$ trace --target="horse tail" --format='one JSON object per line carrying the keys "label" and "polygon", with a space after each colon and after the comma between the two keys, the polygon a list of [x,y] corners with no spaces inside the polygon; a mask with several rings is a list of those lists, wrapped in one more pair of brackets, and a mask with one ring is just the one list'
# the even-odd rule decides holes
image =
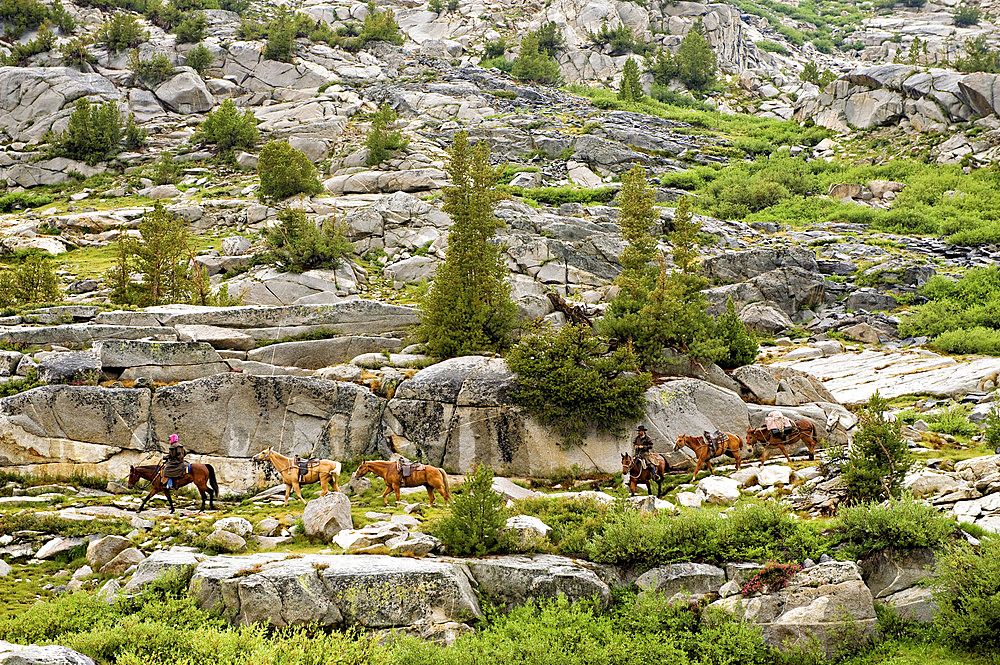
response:
{"label": "horse tail", "polygon": [[443,484],[445,497],[446,502],[450,500],[450,487],[447,472],[442,468],[440,468],[439,471],[442,477]]}
{"label": "horse tail", "polygon": [[209,464],[206,465],[209,473],[209,485],[213,494],[217,499],[219,496],[219,488],[216,477],[215,471],[213,466]]}

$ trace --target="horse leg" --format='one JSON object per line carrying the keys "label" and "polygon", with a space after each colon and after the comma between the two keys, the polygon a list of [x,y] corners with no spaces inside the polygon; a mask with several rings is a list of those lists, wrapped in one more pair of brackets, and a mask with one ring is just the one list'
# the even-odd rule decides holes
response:
{"label": "horse leg", "polygon": [[153,497],[158,490],[154,486],[140,504],[139,508],[135,512],[140,513],[144,508],[149,499]]}
{"label": "horse leg", "polygon": [[653,483],[652,475],[650,475],[647,479],[646,483],[647,487],[648,495],[652,495],[653,494],[652,489],[652,481]]}
{"label": "horse leg", "polygon": [[396,500],[396,501],[397,506],[401,499],[400,496],[400,491],[402,486],[402,482],[401,482],[394,488],[394,492]]}
{"label": "horse leg", "polygon": [[692,483],[696,481],[698,473],[699,473],[702,467],[703,463],[701,456],[699,456],[697,460],[696,465],[692,479]]}
{"label": "horse leg", "polygon": [[762,468],[766,462],[766,461],[768,454],[768,447],[769,446],[765,445],[762,450],[762,454],[760,464]]}
{"label": "horse leg", "polygon": [[334,470],[330,472],[330,479],[332,482],[334,492],[340,492],[338,481],[338,471]]}
{"label": "horse leg", "polygon": [[434,500],[434,490],[431,484],[427,483],[425,486],[428,494],[428,499],[429,505],[433,506]]}
{"label": "horse leg", "polygon": [[171,514],[175,512],[174,504],[173,506],[170,490],[165,488],[164,491],[166,497],[169,505]]}
{"label": "horse leg", "polygon": [[201,498],[201,505],[198,512],[202,512],[205,510],[206,490],[196,483],[196,486]]}
{"label": "horse leg", "polygon": [[301,487],[298,481],[296,480],[293,485],[296,494],[302,503],[306,503],[302,495],[301,491]]}
{"label": "horse leg", "polygon": [[321,472],[317,471],[319,479],[321,486],[321,491],[320,496],[325,496],[328,492],[328,477]]}
{"label": "horse leg", "polygon": [[286,483],[286,489],[284,501],[284,506],[288,506],[289,497],[291,492],[292,486],[291,484]]}
{"label": "horse leg", "polygon": [[384,501],[384,505],[388,506],[387,496],[393,491],[391,486],[387,483],[386,488],[382,495],[383,501]]}
{"label": "horse leg", "polygon": [[781,446],[781,450],[784,455],[785,456],[788,463],[791,464],[791,460],[789,454],[787,453],[787,449],[785,446]]}

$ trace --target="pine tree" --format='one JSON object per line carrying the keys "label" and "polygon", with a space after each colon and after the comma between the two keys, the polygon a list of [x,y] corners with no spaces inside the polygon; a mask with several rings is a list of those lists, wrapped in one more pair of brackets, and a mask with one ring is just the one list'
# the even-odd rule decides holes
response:
{"label": "pine tree", "polygon": [[901,425],[898,420],[890,421],[884,416],[889,403],[876,392],[859,410],[858,429],[851,447],[848,462],[843,471],[843,479],[847,487],[848,501],[856,502],[881,501],[890,498],[899,498],[904,477],[910,463],[910,455],[906,443],[901,434]]}
{"label": "pine tree", "polygon": [[57,278],[48,259],[39,255],[31,255],[13,272],[12,289],[15,300],[20,304],[24,304],[59,301],[60,297]]}
{"label": "pine tree", "polygon": [[678,77],[689,89],[702,90],[709,86],[714,82],[717,69],[717,61],[715,53],[706,38],[703,24],[699,18],[685,36],[681,43],[676,56],[676,61],[678,69]]}
{"label": "pine tree", "polygon": [[501,195],[494,189],[499,177],[498,170],[489,166],[489,149],[484,141],[470,147],[465,131],[455,135],[448,168],[453,186],[445,189],[443,210],[450,215],[452,222],[445,261],[437,268],[431,289],[425,301],[419,330],[427,342],[427,351],[435,357],[447,358],[487,351],[498,351],[508,345],[516,311],[510,295],[502,249],[492,241],[496,231],[504,225],[492,212]]}
{"label": "pine tree", "polygon": [[521,42],[518,56],[514,62],[511,72],[514,78],[524,81],[535,81],[540,83],[554,85],[561,81],[561,75],[558,64],[546,51],[540,49],[538,35],[532,32],[525,35]]}
{"label": "pine tree", "polygon": [[623,72],[617,97],[621,101],[633,102],[640,101],[643,97],[642,87],[639,78],[639,71],[637,63],[633,58],[629,57],[626,61],[623,68]]}
{"label": "pine tree", "polygon": [[500,536],[505,524],[504,498],[492,490],[493,471],[484,465],[480,464],[467,475],[462,487],[462,492],[456,496],[450,515],[442,519],[438,524],[435,531],[449,553],[460,556],[481,556],[496,551],[500,545]]}
{"label": "pine tree", "polygon": [[377,112],[372,115],[371,125],[366,137],[366,146],[369,151],[366,161],[368,166],[377,166],[390,157],[394,151],[404,149],[408,144],[408,140],[403,137],[400,131],[392,129],[396,123],[397,115],[393,109],[387,104],[383,103]]}
{"label": "pine tree", "polygon": [[158,201],[152,211],[145,214],[139,226],[142,242],[131,239],[119,241],[129,244],[134,255],[136,268],[143,278],[144,300],[151,305],[172,302],[188,302],[187,272],[190,238],[186,222],[182,218],[167,211]]}
{"label": "pine tree", "polygon": [[736,314],[735,307],[731,296],[727,301],[726,312],[718,317],[716,323],[716,335],[726,348],[726,354],[716,362],[724,369],[734,369],[754,362],[759,348],[756,338],[746,327]]}

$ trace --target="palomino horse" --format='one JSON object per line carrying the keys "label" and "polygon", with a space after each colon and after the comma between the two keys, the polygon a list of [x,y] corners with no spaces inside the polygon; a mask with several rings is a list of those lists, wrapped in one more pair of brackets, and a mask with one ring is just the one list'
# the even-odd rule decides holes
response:
{"label": "palomino horse", "polygon": [[293,459],[279,454],[269,447],[263,450],[252,458],[256,462],[269,461],[278,472],[286,488],[284,503],[287,506],[291,491],[293,488],[299,499],[305,503],[300,488],[300,484],[311,484],[319,481],[321,485],[321,496],[328,493],[328,483],[332,482],[334,492],[339,492],[338,478],[342,468],[340,462],[322,458],[315,463],[310,463],[307,471],[300,483],[299,469],[295,465]]}
{"label": "palomino horse", "polygon": [[[214,469],[211,465],[191,463],[187,474],[180,478],[173,480],[173,489],[177,489],[189,483],[195,483],[201,497],[201,511],[205,510],[205,500],[207,495],[210,508],[214,510],[214,504],[213,497],[218,497],[219,490]],[[145,479],[151,481],[152,487],[149,493],[142,501],[136,512],[141,512],[149,499],[159,492],[164,493],[170,507],[170,512],[174,513],[174,507],[171,496],[171,490],[167,488],[160,472],[163,464],[156,465],[131,466],[127,484],[128,489],[133,489],[139,479]]]}
{"label": "palomino horse", "polygon": [[707,442],[704,436],[694,437],[696,436],[679,435],[676,442],[677,449],[687,447],[694,451],[696,459],[696,464],[692,481],[696,479],[703,466],[707,464],[710,474],[714,475],[714,469],[711,462],[712,458],[727,454],[735,459],[737,471],[741,466],[743,440],[736,434],[725,432],[725,439],[717,445]]}
{"label": "palomino horse", "polygon": [[809,419],[795,419],[795,430],[787,436],[775,437],[768,428],[752,428],[747,430],[747,442],[749,446],[760,442],[763,446],[761,461],[761,467],[766,461],[769,448],[778,448],[784,455],[789,463],[792,462],[785,446],[801,441],[806,444],[808,448],[810,461],[814,459],[817,440],[815,425]]}
{"label": "palomino horse", "polygon": [[429,504],[434,505],[434,489],[442,495],[446,503],[451,501],[450,490],[447,474],[442,469],[427,465],[414,465],[411,474],[404,478],[400,467],[400,463],[396,461],[364,461],[354,473],[353,478],[358,479],[370,472],[382,478],[386,484],[386,488],[382,495],[384,504],[388,505],[387,497],[390,493],[394,493],[398,504],[400,500],[400,487],[414,487],[423,485],[427,489]]}
{"label": "palomino horse", "polygon": [[[648,494],[652,495],[651,480],[653,476],[652,470],[638,458],[633,458],[627,453],[622,453],[622,474],[628,476],[630,494],[635,496],[637,484],[647,484]],[[659,475],[655,478],[658,488],[656,496],[662,495],[662,480],[668,468],[666,460],[663,456],[655,453],[651,456],[656,460],[656,471]]]}

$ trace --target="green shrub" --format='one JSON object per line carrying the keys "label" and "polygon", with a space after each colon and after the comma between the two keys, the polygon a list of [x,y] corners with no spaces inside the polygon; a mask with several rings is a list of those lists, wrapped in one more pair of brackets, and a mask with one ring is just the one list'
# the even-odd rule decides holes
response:
{"label": "green shrub", "polygon": [[[157,200],[152,210],[145,213],[139,224],[141,240],[123,235],[119,237],[115,263],[105,277],[112,290],[111,297],[112,302],[124,304],[155,305],[170,303],[188,303],[191,296],[191,287],[188,266],[193,258],[190,235],[187,224],[182,218],[169,212]],[[131,280],[134,273],[141,275],[141,282],[136,283]]]}
{"label": "green shrub", "polygon": [[714,85],[717,68],[717,60],[714,51],[704,35],[704,27],[700,19],[697,19],[682,41],[675,58],[677,66],[677,76],[689,89],[702,90]]}
{"label": "green shrub", "polygon": [[353,246],[347,239],[343,231],[329,219],[318,225],[307,218],[303,211],[286,206],[278,212],[278,224],[265,231],[265,242],[272,256],[283,269],[298,273],[317,268],[336,268],[342,259],[353,251]]}
{"label": "green shrub", "polygon": [[511,73],[514,78],[523,81],[532,81],[548,85],[558,84],[562,79],[561,73],[558,64],[552,56],[540,48],[537,33],[530,33],[522,39],[518,56],[513,65]]}
{"label": "green shrub", "polygon": [[405,149],[409,142],[402,135],[400,131],[393,129],[398,116],[388,104],[383,103],[377,112],[373,114],[370,128],[367,134],[365,144],[369,152],[366,160],[367,166],[377,166],[390,157],[396,151]]}
{"label": "green shrub", "polygon": [[486,43],[484,47],[484,53],[483,58],[489,60],[503,57],[508,47],[507,41],[502,37]]}
{"label": "green shrub", "polygon": [[991,534],[980,542],[979,547],[975,549],[963,543],[955,546],[948,554],[938,560],[935,593],[938,609],[938,614],[935,621],[947,641],[978,653],[995,655],[1000,648],[1000,635],[995,628],[1000,622],[1000,542],[1000,538]]}
{"label": "green shrub", "polygon": [[16,44],[12,46],[9,54],[2,59],[3,64],[14,66],[21,66],[26,64],[30,58],[36,55],[50,51],[55,45],[55,36],[47,23],[43,23],[39,28],[36,37],[30,41],[24,44]]}
{"label": "green shrub", "polygon": [[964,56],[955,60],[955,68],[963,72],[977,72],[996,73],[1000,72],[1000,51],[990,48],[984,34],[973,38],[966,39],[964,47]]}
{"label": "green shrub", "polygon": [[616,28],[609,29],[607,23],[603,23],[600,31],[596,33],[592,32],[588,32],[588,38],[594,44],[599,46],[604,45],[609,45],[612,55],[619,55],[630,52],[635,48],[635,39],[631,27],[624,23],[620,23]]}
{"label": "green shrub", "polygon": [[58,281],[50,261],[47,257],[37,254],[29,254],[21,263],[12,269],[0,272],[0,307],[4,308],[56,301],[60,300]]}
{"label": "green shrub", "polygon": [[889,403],[876,392],[859,410],[858,429],[851,447],[848,462],[843,471],[843,479],[847,487],[848,502],[879,501],[890,498],[899,498],[903,479],[910,463],[910,456],[906,443],[901,434],[901,424],[897,421],[888,421],[884,415]]}
{"label": "green shrub", "polygon": [[130,13],[118,12],[106,21],[97,31],[95,41],[105,46],[109,51],[120,52],[137,47],[142,43],[148,40],[149,35],[140,25],[136,16]]}
{"label": "green shrub", "polygon": [[820,71],[815,62],[810,61],[806,63],[800,75],[801,80],[812,83],[822,89],[826,87],[831,82],[836,79],[836,75],[827,70]]}
{"label": "green shrub", "polygon": [[931,431],[951,435],[973,436],[979,432],[978,426],[969,421],[968,417],[971,411],[971,404],[955,404],[944,409],[935,414],[930,420],[929,425]]}
{"label": "green shrub", "polygon": [[952,517],[941,513],[934,507],[915,501],[910,495],[898,500],[891,500],[887,504],[867,503],[841,506],[837,513],[843,540],[851,546],[853,552],[859,557],[887,548],[939,547],[947,543],[957,532],[958,525]]}
{"label": "green shrub", "polygon": [[96,64],[96,57],[88,50],[91,43],[89,37],[75,37],[64,42],[60,47],[60,53],[64,66],[82,68],[86,65]]}
{"label": "green shrub", "polygon": [[315,167],[305,154],[290,146],[287,141],[271,141],[262,148],[257,168],[260,179],[258,195],[261,200],[283,200],[298,194],[316,195],[322,191],[322,186],[317,178]]}
{"label": "green shrub", "polygon": [[618,99],[627,102],[633,102],[640,101],[644,96],[639,78],[639,73],[638,66],[635,60],[631,57],[626,60],[623,68],[623,72],[618,93]]}
{"label": "green shrub", "polygon": [[437,14],[440,14],[444,9],[444,4],[442,0],[430,0],[428,3],[428,10]]}
{"label": "green shrub", "polygon": [[580,556],[586,553],[589,542],[603,527],[609,507],[590,496],[580,498],[532,498],[516,501],[514,509],[517,513],[536,517],[553,529],[550,536],[554,552],[565,555]]}
{"label": "green shrub", "polygon": [[[678,91],[672,90],[662,85],[654,83],[650,90],[650,96],[655,100],[671,106],[702,111],[711,111],[711,107],[705,103],[696,99],[690,95]],[[682,171],[681,173],[686,173],[686,171]]]}
{"label": "green shrub", "polygon": [[954,16],[954,25],[958,27],[969,27],[979,23],[981,16],[981,10],[973,5],[962,5],[956,9]]}
{"label": "green shrub", "polygon": [[174,32],[177,36],[177,43],[195,43],[199,42],[204,38],[208,25],[207,20],[202,12],[198,11],[189,14],[174,28]]}
{"label": "green shrub", "polygon": [[136,124],[134,113],[130,113],[126,121],[124,134],[125,140],[125,147],[130,150],[135,150],[144,147],[146,143],[147,133]]}
{"label": "green shrub", "polygon": [[790,55],[790,51],[781,43],[769,40],[761,40],[756,42],[755,41],[755,46],[759,49],[763,51],[776,53],[787,56]]}
{"label": "green shrub", "polygon": [[175,69],[169,57],[159,52],[148,59],[139,59],[138,50],[133,50],[130,55],[129,62],[129,67],[132,72],[135,81],[140,82],[152,89],[173,76]]}
{"label": "green shrub", "polygon": [[186,64],[195,70],[199,75],[204,76],[214,60],[214,58],[210,50],[202,44],[200,44],[189,51],[186,57]]}
{"label": "green shrub", "polygon": [[120,113],[117,105],[113,102],[92,105],[85,97],[77,100],[65,131],[54,140],[53,151],[58,154],[95,164],[112,156],[118,152],[122,128]]}
{"label": "green shrub", "polygon": [[933,346],[947,353],[962,354],[982,354],[995,356],[1000,355],[1000,330],[977,326],[969,329],[952,330],[944,332],[933,339]]}
{"label": "green shrub", "polygon": [[154,184],[159,185],[175,184],[179,182],[182,169],[181,164],[174,161],[173,155],[168,151],[162,151],[159,159],[154,166],[149,175]]}
{"label": "green shrub", "polygon": [[984,422],[985,428],[985,443],[988,449],[994,451],[1000,450],[1000,393],[994,391],[992,398],[993,403],[990,410],[987,414]]}
{"label": "green shrub", "polygon": [[493,471],[480,463],[472,472],[467,474],[460,493],[456,495],[449,515],[436,524],[435,533],[449,553],[460,556],[482,556],[498,550],[501,546],[501,532],[505,526],[506,517],[504,507],[504,498],[492,490]]}
{"label": "green shrub", "polygon": [[[32,367],[25,374],[24,378],[13,378],[0,384],[0,399],[12,396],[40,386],[45,385],[38,379],[37,370]],[[5,286],[3,273],[0,273],[0,287]],[[7,518],[5,515],[5,525],[0,529],[7,530]],[[0,306],[3,306],[2,301],[2,296],[0,296]]]}
{"label": "green shrub", "polygon": [[0,196],[0,213],[8,213],[17,210],[32,208],[50,204],[53,200],[53,196],[45,194],[35,194],[23,192],[13,192]]}
{"label": "green shrub", "polygon": [[584,204],[607,203],[613,200],[618,191],[616,187],[592,188],[578,188],[570,186],[561,186],[557,187],[519,188],[510,189],[513,193],[524,198],[533,200],[545,205],[557,207],[565,203],[579,203]]}
{"label": "green shrub", "polygon": [[396,45],[404,44],[404,38],[397,23],[392,9],[386,9],[382,11],[377,10],[374,2],[368,2],[368,13],[365,17],[359,37],[363,45],[375,41],[384,41]]}
{"label": "green shrub", "polygon": [[568,324],[553,334],[543,332],[523,338],[509,353],[507,362],[518,379],[512,399],[545,424],[551,426],[570,440],[581,441],[589,428],[617,433],[625,424],[642,418],[645,404],[645,391],[650,385],[650,375],[639,373],[639,362],[629,348],[622,347],[609,354],[605,341],[601,340],[587,327]]}
{"label": "green shrub", "polygon": [[727,301],[727,308],[725,313],[719,316],[716,322],[715,335],[719,338],[726,348],[726,354],[716,362],[724,369],[734,369],[741,366],[751,364],[755,361],[759,347],[756,337],[750,332],[736,314],[731,296]]}
{"label": "green shrub", "polygon": [[256,126],[257,121],[252,111],[248,109],[241,114],[231,99],[226,99],[216,111],[210,112],[201,126],[199,133],[200,140],[204,143],[216,145],[221,155],[229,156],[235,149],[250,150],[256,145],[259,139],[259,134]]}
{"label": "green shrub", "polygon": [[291,62],[295,44],[295,32],[293,24],[284,11],[278,18],[270,23],[267,29],[267,40],[263,55],[265,59],[283,62]]}

